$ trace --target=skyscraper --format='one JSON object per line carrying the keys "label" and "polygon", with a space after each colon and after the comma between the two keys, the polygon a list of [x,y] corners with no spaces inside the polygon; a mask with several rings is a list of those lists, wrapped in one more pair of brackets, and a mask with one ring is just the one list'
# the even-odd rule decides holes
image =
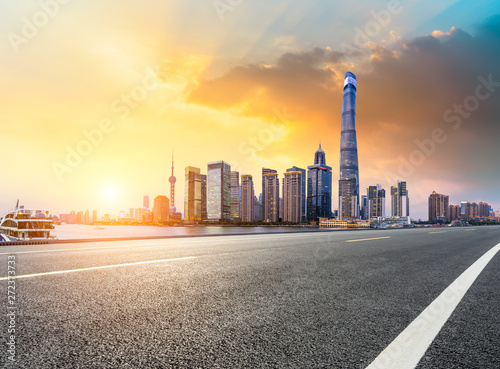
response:
{"label": "skyscraper", "polygon": [[265,179],[265,175],[268,174],[273,174],[277,173],[277,170],[272,169],[268,168],[262,168],[262,190],[261,194],[262,198],[260,202],[261,202],[262,207],[263,211],[263,218],[264,222],[266,220],[265,215],[265,205],[267,201],[266,200],[266,192],[264,191]]}
{"label": "skyscraper", "polygon": [[191,221],[201,221],[201,179],[200,170],[201,169],[189,166],[185,168],[185,172],[184,213],[184,220]]}
{"label": "skyscraper", "polygon": [[339,201],[339,219],[350,218],[359,218],[359,180],[358,157],[356,131],[356,105],[357,83],[356,76],[352,73],[348,71],[345,75],[343,93],[343,100],[341,126],[340,157]]}
{"label": "skyscraper", "polygon": [[231,182],[230,186],[231,198],[231,220],[239,221],[241,220],[240,203],[240,189],[239,176],[239,172],[235,171],[231,171]]}
{"label": "skyscraper", "polygon": [[148,195],[144,195],[143,200],[143,206],[147,211],[149,208],[149,197]]}
{"label": "skyscraper", "polygon": [[216,162],[208,163],[207,186],[207,216],[208,220],[217,221],[230,221],[231,199],[230,185],[231,175],[231,168],[229,164],[223,161]]}
{"label": "skyscraper", "polygon": [[435,222],[439,220],[447,220],[449,217],[449,196],[439,194],[434,191],[429,197],[428,202],[428,207],[429,215],[428,217],[430,222]]}
{"label": "skyscraper", "polygon": [[263,204],[263,215],[264,221],[269,222],[279,222],[279,181],[277,173],[268,173],[264,175],[263,199],[264,197],[265,201]]}
{"label": "skyscraper", "polygon": [[251,175],[241,175],[241,216],[243,222],[254,222],[254,203],[255,199],[254,192],[253,180]]}
{"label": "skyscraper", "polygon": [[331,217],[332,180],[332,168],[326,165],[326,156],[320,145],[315,154],[315,165],[308,166],[307,185],[307,221],[317,221],[319,217],[327,218]]}
{"label": "skyscraper", "polygon": [[294,172],[288,172],[284,173],[283,184],[283,222],[294,223],[300,223],[302,216],[302,195],[302,174],[299,170]]}
{"label": "skyscraper", "polygon": [[160,195],[156,197],[155,197],[154,201],[153,212],[153,221],[156,223],[165,222],[169,220],[169,200],[166,196]]}
{"label": "skyscraper", "polygon": [[174,175],[174,158],[172,153],[172,157],[171,176],[169,177],[170,187],[170,200],[171,204],[170,209],[170,213],[174,213],[176,212],[175,203],[175,188],[176,178]]}
{"label": "skyscraper", "polygon": [[201,220],[207,220],[207,175],[203,174],[200,175],[201,185]]}
{"label": "skyscraper", "polygon": [[407,186],[405,181],[398,181],[397,185],[391,187],[391,217],[409,217],[409,200]]}
{"label": "skyscraper", "polygon": [[[291,168],[287,169],[287,172],[294,172],[298,171],[301,172],[301,221],[306,221],[307,219],[306,202],[306,194],[307,196],[306,187],[307,178],[306,175],[306,170],[295,166]],[[325,162],[326,164],[326,159]]]}
{"label": "skyscraper", "polygon": [[381,188],[381,186],[377,184],[376,186],[369,186],[367,190],[367,219],[369,219],[381,217],[385,217],[385,190]]}

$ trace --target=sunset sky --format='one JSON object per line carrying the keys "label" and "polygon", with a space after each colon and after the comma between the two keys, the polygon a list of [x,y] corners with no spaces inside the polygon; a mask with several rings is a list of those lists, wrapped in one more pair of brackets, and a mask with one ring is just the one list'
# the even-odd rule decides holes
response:
{"label": "sunset sky", "polygon": [[[381,184],[388,194],[396,179],[407,180],[412,218],[427,219],[427,197],[433,190],[450,195],[450,203],[485,201],[500,209],[500,1],[349,1],[190,0],[22,1],[0,4],[0,150],[3,160],[0,188],[0,213],[12,209],[18,197],[26,207],[49,209],[55,214],[96,208],[100,215],[142,206],[142,196],[169,195],[170,159],[174,151],[177,182],[176,207],[183,212],[184,168],[189,165],[206,170],[208,161],[226,160],[241,174],[252,174],[259,194],[262,166],[283,171],[294,165],[304,168],[312,164],[319,141],[325,151],[327,164],[333,167],[333,209],[338,207],[339,150],[343,75],[350,70],[358,77],[357,120],[361,193],[370,185]],[[386,212],[390,214],[390,199],[388,195]]]}

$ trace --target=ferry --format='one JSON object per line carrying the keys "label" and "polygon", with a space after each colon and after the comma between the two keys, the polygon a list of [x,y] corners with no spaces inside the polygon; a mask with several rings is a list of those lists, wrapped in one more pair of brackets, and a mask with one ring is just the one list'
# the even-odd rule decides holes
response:
{"label": "ferry", "polygon": [[0,220],[0,241],[23,241],[36,240],[55,239],[55,237],[50,235],[50,231],[54,229],[54,222],[49,216],[49,211],[45,210],[29,210],[19,205],[19,201],[18,199],[15,209],[4,215]]}

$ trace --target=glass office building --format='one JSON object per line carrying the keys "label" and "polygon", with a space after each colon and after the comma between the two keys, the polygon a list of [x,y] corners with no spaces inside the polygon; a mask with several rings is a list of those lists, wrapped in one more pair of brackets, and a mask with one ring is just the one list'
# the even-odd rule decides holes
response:
{"label": "glass office building", "polygon": [[208,163],[207,180],[207,216],[208,220],[217,221],[230,221],[231,199],[231,193],[230,189],[231,179],[231,169],[229,164],[222,161]]}

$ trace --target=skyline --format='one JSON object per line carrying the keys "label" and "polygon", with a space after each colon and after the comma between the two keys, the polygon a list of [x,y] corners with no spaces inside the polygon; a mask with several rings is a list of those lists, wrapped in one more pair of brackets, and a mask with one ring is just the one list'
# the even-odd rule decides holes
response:
{"label": "skyline", "polygon": [[[309,4],[298,7],[305,15],[270,4],[242,4],[220,18],[210,4],[199,11],[189,2],[138,8],[134,0],[128,4],[108,3],[102,12],[97,13],[97,3],[60,5],[60,9],[38,33],[14,50],[8,36],[12,33],[22,34],[23,17],[31,18],[40,10],[39,5],[3,5],[5,20],[0,28],[4,35],[0,71],[4,83],[0,90],[4,106],[0,114],[4,130],[0,149],[5,158],[21,152],[4,168],[10,179],[1,183],[0,211],[7,212],[19,197],[27,208],[48,208],[54,215],[80,209],[96,209],[102,214],[140,206],[142,195],[168,195],[170,153],[175,150],[177,186],[175,205],[183,213],[183,171],[186,166],[200,167],[203,173],[208,162],[226,160],[235,171],[258,178],[262,166],[276,169],[281,176],[292,166],[304,168],[312,164],[312,154],[320,141],[329,158],[334,184],[339,175],[338,170],[342,96],[340,88],[345,71],[353,70],[360,84],[357,111],[361,195],[368,186],[380,183],[387,192],[397,179],[409,182],[412,217],[426,219],[428,194],[434,191],[449,194],[453,203],[486,201],[500,208],[498,154],[500,94],[495,83],[500,80],[497,45],[500,37],[499,18],[500,9],[491,2],[476,3],[484,7],[468,20],[470,1],[435,5],[425,14],[425,3],[396,6],[390,21],[355,54],[345,50],[357,33],[388,8],[386,2],[373,2],[363,11],[336,4],[346,17],[333,16],[332,5]],[[75,167],[67,166],[67,150],[75,150],[89,135],[96,143]],[[192,15],[193,21],[182,34],[179,22],[172,18],[179,12]],[[402,171],[410,175],[399,175],[400,160],[424,162]],[[269,27],[255,36],[257,13]],[[59,181],[54,162],[69,167]],[[474,109],[453,112],[454,104],[462,104]],[[267,10],[259,15],[254,6],[262,6]],[[259,181],[254,181],[256,194],[261,192]],[[130,18],[113,16],[119,10]],[[479,85],[483,86],[477,99],[473,99]],[[333,185],[334,200],[338,189]]]}

